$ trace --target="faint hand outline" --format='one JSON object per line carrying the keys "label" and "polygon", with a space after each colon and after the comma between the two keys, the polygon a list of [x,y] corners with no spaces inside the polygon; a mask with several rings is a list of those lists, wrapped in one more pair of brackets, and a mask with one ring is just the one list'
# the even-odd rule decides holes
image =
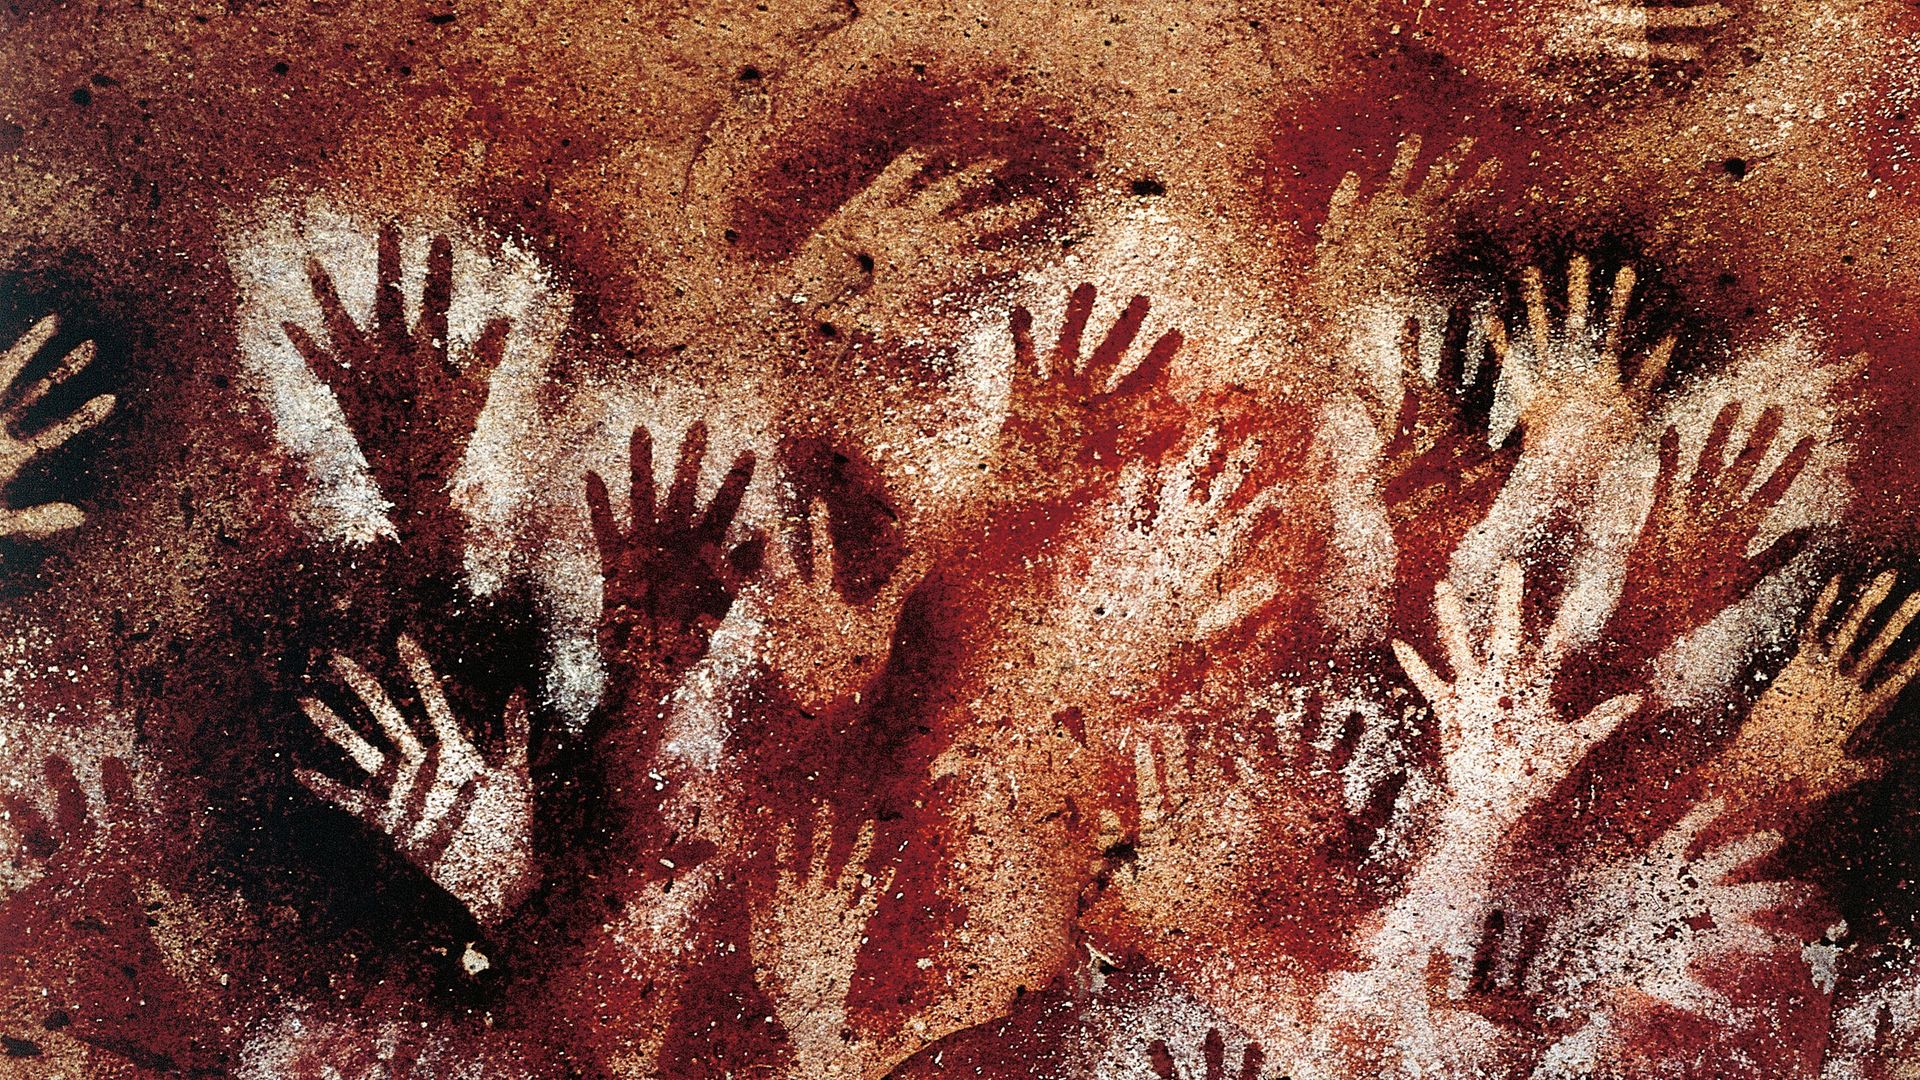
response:
{"label": "faint hand outline", "polygon": [[842,555],[831,539],[827,501],[810,499],[801,525],[809,541],[812,568],[803,570],[793,552],[793,543],[776,540],[765,581],[766,650],[771,664],[804,710],[813,715],[859,691],[884,667],[899,616],[909,594],[919,584],[933,560],[921,546],[911,550],[873,597],[862,604],[849,601],[838,588],[835,568]]}
{"label": "faint hand outline", "polygon": [[1548,52],[1559,58],[1571,60],[1610,60],[1641,68],[1657,63],[1694,63],[1704,56],[1705,46],[1692,40],[1653,39],[1654,34],[1670,35],[1679,31],[1718,31],[1732,19],[1732,10],[1718,3],[1652,6],[1641,0],[1580,0],[1552,32],[1548,40]]}
{"label": "faint hand outline", "polygon": [[930,164],[927,150],[913,148],[896,155],[866,187],[845,202],[814,230],[784,267],[786,285],[794,302],[806,304],[815,317],[843,308],[867,309],[869,292],[898,292],[897,284],[937,265],[944,277],[943,252],[959,252],[983,238],[1028,224],[1044,210],[1039,201],[1030,197],[956,214],[964,199],[1007,163],[999,159],[980,160],[950,172],[915,192],[913,185]]}
{"label": "faint hand outline", "polygon": [[112,866],[137,846],[139,827],[132,774],[123,760],[109,755],[100,760],[100,778],[105,816],[95,813],[69,759],[49,754],[41,764],[53,809],[51,819],[31,800],[16,792],[0,792],[0,802],[26,853],[44,864],[46,881],[64,888],[85,880],[84,866],[93,860]]}
{"label": "faint hand outline", "polygon": [[865,928],[894,879],[896,867],[889,865],[876,875],[869,870],[875,837],[875,823],[863,823],[847,860],[835,871],[832,864],[833,811],[825,804],[817,810],[811,833],[811,854],[802,862],[796,829],[788,824],[779,830],[775,856],[777,867],[772,895],[756,900],[752,921],[752,944],[755,966],[778,1003],[777,1011],[790,1037],[796,1057],[795,1076],[844,1075],[849,1047],[845,1004]]}
{"label": "faint hand outline", "polygon": [[[1209,1028],[1201,1047],[1204,1080],[1227,1080],[1227,1050],[1224,1036],[1218,1028]],[[1150,1066],[1159,1080],[1200,1080],[1183,1075],[1171,1049],[1164,1039],[1156,1037],[1148,1043],[1146,1050]],[[1259,1042],[1250,1042],[1243,1049],[1237,1075],[1239,1080],[1259,1080],[1260,1073],[1265,1064],[1265,1054]]]}
{"label": "faint hand outline", "polygon": [[1527,989],[1578,1001],[1581,989],[1599,989],[1603,1000],[1611,1000],[1611,991],[1626,987],[1707,1019],[1724,1020],[1742,1012],[1726,994],[1698,976],[1716,954],[1755,954],[1803,944],[1798,936],[1769,924],[1768,916],[1814,895],[1812,886],[1792,881],[1739,881],[1735,878],[1778,851],[1784,840],[1780,833],[1765,830],[1734,835],[1694,856],[1703,834],[1727,809],[1721,800],[1708,800],[1694,806],[1647,850],[1576,875],[1574,895],[1585,902],[1546,931],[1540,955],[1520,978]]}

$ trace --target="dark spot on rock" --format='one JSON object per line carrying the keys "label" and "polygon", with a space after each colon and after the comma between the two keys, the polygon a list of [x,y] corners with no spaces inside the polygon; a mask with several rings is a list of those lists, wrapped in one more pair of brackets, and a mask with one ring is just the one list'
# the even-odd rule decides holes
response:
{"label": "dark spot on rock", "polygon": [[71,95],[71,99],[75,104],[83,107],[91,104],[92,100],[92,93],[85,87],[75,88]]}
{"label": "dark spot on rock", "polygon": [[1137,850],[1132,843],[1124,840],[1112,844],[1102,852],[1102,857],[1110,860],[1129,863],[1137,861]]}
{"label": "dark spot on rock", "polygon": [[1155,197],[1164,195],[1166,191],[1165,183],[1149,177],[1134,180],[1129,187],[1133,195],[1143,197]]}
{"label": "dark spot on rock", "polygon": [[275,62],[271,69],[275,74],[284,75],[288,73],[290,69],[289,65],[286,61]]}
{"label": "dark spot on rock", "polygon": [[748,82],[759,81],[762,77],[762,72],[755,66],[749,65],[740,69],[737,77],[739,81]]}
{"label": "dark spot on rock", "polygon": [[738,242],[740,238],[740,234],[736,229],[728,228],[723,231],[723,239],[729,244],[734,244]]}
{"label": "dark spot on rock", "polygon": [[1738,279],[1737,275],[1731,272],[1721,272],[1717,278],[1717,284],[1721,287],[1726,288],[1730,288],[1734,286],[1738,283]]}
{"label": "dark spot on rock", "polygon": [[38,1044],[28,1040],[5,1036],[0,1036],[0,1047],[4,1047],[5,1056],[19,1058],[40,1056],[42,1052]]}
{"label": "dark spot on rock", "polygon": [[453,12],[447,12],[440,14],[432,15],[427,17],[426,21],[433,25],[440,26],[447,25],[455,21],[457,17],[457,13]]}
{"label": "dark spot on rock", "polygon": [[72,1017],[64,1010],[56,1009],[48,1014],[43,1022],[43,1026],[46,1030],[55,1031],[62,1029],[70,1025]]}
{"label": "dark spot on rock", "polygon": [[21,126],[8,122],[0,122],[0,153],[7,153],[16,150],[23,144],[24,130]]}
{"label": "dark spot on rock", "polygon": [[1736,180],[1744,179],[1749,169],[1748,163],[1744,159],[1737,157],[1730,157],[1724,161],[1723,166],[1725,172]]}
{"label": "dark spot on rock", "polygon": [[119,81],[110,76],[100,73],[95,73],[89,80],[93,86],[101,88],[108,88],[115,87],[120,85]]}
{"label": "dark spot on rock", "polygon": [[875,260],[870,254],[864,253],[858,253],[855,258],[863,273],[872,274],[875,268]]}
{"label": "dark spot on rock", "polygon": [[828,338],[832,338],[837,336],[837,329],[831,322],[822,322],[818,328],[821,335]]}

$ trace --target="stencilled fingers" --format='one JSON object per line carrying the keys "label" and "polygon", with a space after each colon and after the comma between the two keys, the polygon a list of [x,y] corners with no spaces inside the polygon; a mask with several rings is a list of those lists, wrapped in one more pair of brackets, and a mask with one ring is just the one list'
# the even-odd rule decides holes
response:
{"label": "stencilled fingers", "polygon": [[[0,415],[0,489],[12,484],[32,461],[62,447],[78,436],[99,426],[116,408],[118,397],[110,393],[93,396],[72,412],[36,429],[29,428],[29,414],[42,411],[50,396],[89,369],[97,357],[96,343],[84,340],[58,359],[51,370],[22,389],[14,389],[24,371],[59,333],[59,316],[50,314],[38,320],[0,356],[0,391],[7,403]],[[0,535],[35,541],[79,526],[85,520],[85,512],[70,502],[56,501],[20,508],[0,506]]]}
{"label": "stencilled fingers", "polygon": [[465,734],[424,651],[411,636],[402,634],[395,646],[426,723],[418,729],[373,676],[351,658],[335,655],[329,662],[334,675],[350,689],[392,749],[382,750],[331,707],[315,698],[303,698],[299,705],[317,729],[366,775],[368,784],[349,785],[315,769],[296,769],[297,780],[317,797],[389,837],[406,858],[468,906],[483,923],[503,916],[528,888],[532,805],[525,692],[516,692],[506,706],[502,733],[506,746],[497,763],[487,760]]}

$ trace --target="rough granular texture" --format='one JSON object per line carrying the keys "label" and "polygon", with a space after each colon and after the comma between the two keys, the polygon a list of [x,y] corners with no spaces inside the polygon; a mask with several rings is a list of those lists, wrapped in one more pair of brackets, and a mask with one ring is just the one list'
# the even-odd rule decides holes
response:
{"label": "rough granular texture", "polygon": [[1882,1080],[1920,1076],[1920,373],[1920,12],[1907,0],[1383,0],[1213,2],[409,0],[13,0],[0,22],[0,1075],[28,1077],[447,1078],[1763,1078]]}

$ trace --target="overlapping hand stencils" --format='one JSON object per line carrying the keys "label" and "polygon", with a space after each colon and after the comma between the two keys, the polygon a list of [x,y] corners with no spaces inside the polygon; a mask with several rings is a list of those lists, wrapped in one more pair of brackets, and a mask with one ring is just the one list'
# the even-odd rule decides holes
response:
{"label": "overlapping hand stencils", "polygon": [[1509,432],[1491,429],[1496,387],[1503,377],[1496,357],[1490,361],[1484,297],[1438,294],[1422,280],[1466,210],[1485,193],[1501,167],[1498,158],[1485,158],[1462,180],[1476,148],[1473,138],[1461,139],[1416,175],[1424,141],[1415,134],[1402,140],[1385,179],[1364,199],[1361,173],[1347,172],[1330,199],[1308,286],[1331,359],[1349,373],[1377,433],[1380,448],[1373,479],[1395,544],[1399,621],[1421,617],[1421,609],[1462,536],[1483,518],[1518,456]]}
{"label": "overlapping hand stencils", "polygon": [[[1490,859],[1523,817],[1567,778],[1591,748],[1608,736],[1640,707],[1639,695],[1616,696],[1571,723],[1557,717],[1551,686],[1567,651],[1551,629],[1530,644],[1522,609],[1524,574],[1518,563],[1507,562],[1499,573],[1492,625],[1480,644],[1471,639],[1458,595],[1445,581],[1435,589],[1436,622],[1454,677],[1444,680],[1413,647],[1396,640],[1395,656],[1435,715],[1448,791],[1438,812],[1437,853],[1428,859],[1438,869],[1426,886],[1443,892],[1465,888],[1488,869]],[[1417,935],[1459,933],[1421,912],[1419,931],[1389,923],[1390,932]],[[1450,943],[1456,950],[1462,943],[1456,936]],[[1410,899],[1420,890],[1409,885]]]}
{"label": "overlapping hand stencils", "polygon": [[1470,324],[1472,314],[1457,304],[1445,320],[1436,373],[1430,381],[1420,371],[1421,340],[1430,331],[1416,318],[1408,318],[1401,344],[1402,373],[1400,405],[1370,398],[1383,440],[1379,470],[1380,494],[1396,544],[1398,619],[1402,626],[1423,617],[1417,606],[1424,605],[1467,531],[1484,519],[1518,459],[1519,449],[1510,435],[1496,445],[1489,429],[1499,369],[1490,359],[1490,347]]}
{"label": "overlapping hand stencils", "polygon": [[1716,800],[1696,805],[1646,851],[1578,872],[1570,892],[1574,907],[1554,920],[1521,979],[1530,992],[1544,996],[1576,1029],[1582,1025],[1573,1010],[1595,1010],[1591,1021],[1603,1026],[1619,1019],[1614,1008],[1640,994],[1713,1023],[1751,1023],[1758,1019],[1715,987],[1715,977],[1728,965],[1778,952],[1798,953],[1803,939],[1779,925],[1793,908],[1806,906],[1814,890],[1806,883],[1740,879],[1779,850],[1783,837],[1774,831],[1744,832],[1703,842],[1727,806]]}
{"label": "overlapping hand stencils", "polygon": [[[1012,307],[1006,413],[946,439],[966,419],[914,401],[894,428],[826,416],[840,400],[887,395],[836,367],[888,335],[937,339],[941,328],[887,324],[973,283],[998,306],[1036,281],[1079,280],[1079,259],[1016,280],[1017,259],[993,238],[1034,221],[1033,200],[999,201],[1001,155],[969,159],[911,140],[794,236],[709,277],[688,305],[707,320],[646,327],[621,344],[637,369],[582,363],[581,411],[659,393],[627,440],[624,486],[599,466],[556,495],[584,559],[555,559],[601,607],[586,617],[607,675],[595,737],[570,740],[602,775],[550,769],[530,752],[526,698],[475,709],[460,647],[431,622],[393,642],[392,687],[347,657],[375,651],[332,641],[332,696],[300,702],[327,744],[294,775],[314,795],[373,829],[491,931],[525,916],[529,952],[557,939],[560,959],[581,1024],[675,1027],[676,1047],[732,1038],[728,1023],[781,1046],[767,1067],[806,1076],[865,1070],[968,1017],[945,1008],[993,957],[958,940],[1021,925],[1041,904],[1007,894],[1059,889],[1058,918],[1012,949],[1051,964],[1054,953],[1130,965],[1098,951],[1095,892],[1200,894],[1221,906],[1218,926],[1195,930],[1145,899],[1128,912],[1151,963],[1221,999],[1285,986],[1291,1007],[1244,1006],[1296,1030],[1256,1048],[1205,1026],[1129,1043],[1127,1065],[1164,1077],[1253,1075],[1350,1034],[1392,1047],[1389,1074],[1456,1071],[1498,1059],[1551,983],[1522,980],[1510,1014],[1475,1011],[1471,969],[1508,863],[1550,811],[1596,747],[1620,734],[1641,703],[1637,686],[1605,686],[1598,706],[1563,709],[1554,697],[1574,642],[1524,601],[1554,591],[1535,551],[1495,551],[1482,584],[1454,563],[1529,451],[1582,428],[1605,436],[1585,464],[1660,430],[1677,337],[1635,348],[1633,268],[1596,285],[1589,259],[1572,259],[1563,303],[1537,268],[1523,277],[1523,318],[1489,318],[1493,291],[1431,286],[1467,203],[1496,173],[1464,139],[1428,161],[1418,137],[1405,140],[1373,193],[1352,173],[1335,192],[1309,283],[1311,358],[1280,355],[1245,427],[1207,417],[1219,327],[1208,314],[1167,330],[1168,301],[1074,286],[1038,339],[1029,307]],[[421,577],[460,578],[464,522],[453,489],[517,322],[503,305],[456,303],[456,242],[437,235],[409,248],[391,222],[372,239],[372,314],[356,321],[343,267],[306,266],[319,324],[284,323],[284,342],[335,396],[416,572],[380,582],[403,615]],[[1683,464],[1674,433],[1661,442],[1651,513],[1627,559],[1620,616],[1684,634],[1740,600],[1795,551],[1796,538],[1747,556],[1811,458],[1813,444],[1756,401],[1721,412],[1697,461]],[[736,358],[752,403],[709,411],[719,446],[766,445],[824,429],[866,451],[911,428],[963,508],[947,517],[902,511],[903,554],[857,591],[845,569],[864,560],[829,498],[792,486],[782,522],[765,516],[752,453],[726,454],[702,488],[710,432],[671,403],[686,381],[729,387]],[[1897,645],[1912,603],[1871,634],[1880,587],[1830,635],[1815,629],[1752,711],[1727,756],[1741,776],[1796,753],[1813,798],[1872,776],[1853,739],[1912,675]],[[1323,582],[1321,466],[1343,453],[1399,567],[1398,606],[1352,638],[1285,633]],[[1371,738],[1405,743],[1358,766],[1345,716],[1314,734],[1272,716],[1280,674],[1367,698]],[[1213,967],[1166,957],[1221,946],[1222,925],[1270,935],[1323,896],[1314,971],[1260,939]],[[607,855],[549,907],[537,902],[536,835]],[[1737,875],[1776,849],[1747,838],[1710,846],[1712,906],[1745,921]],[[1416,781],[1420,796],[1397,804],[1393,850],[1352,857],[1363,803]],[[1269,401],[1321,393],[1357,418],[1355,438],[1322,438]],[[907,627],[964,656],[913,687]],[[651,1031],[622,1043],[615,1071],[670,1073],[685,1062],[642,1060]],[[685,426],[666,492],[655,490],[654,437]],[[551,793],[606,811],[542,834]],[[1048,604],[1134,617],[1083,633]],[[1689,817],[1653,853],[1672,862],[1702,835]],[[886,694],[940,702],[866,725]],[[968,389],[992,412],[1002,372],[976,368]],[[1219,887],[1240,872],[1299,877],[1284,888]],[[521,991],[501,1021],[545,1018],[537,991]],[[1667,989],[1696,1003],[1691,964],[1666,968]],[[691,257],[662,295],[729,262]],[[1102,839],[1043,868],[1043,842]],[[1657,12],[1638,22],[1646,61],[1660,60]],[[477,307],[473,345],[455,346],[450,320]],[[1667,589],[1708,556],[1729,573]],[[797,731],[838,745],[765,748]],[[884,949],[922,967],[861,966]],[[1246,918],[1232,903],[1299,906]],[[1015,978],[966,1004],[990,1010]],[[907,940],[927,924],[954,940]]]}

